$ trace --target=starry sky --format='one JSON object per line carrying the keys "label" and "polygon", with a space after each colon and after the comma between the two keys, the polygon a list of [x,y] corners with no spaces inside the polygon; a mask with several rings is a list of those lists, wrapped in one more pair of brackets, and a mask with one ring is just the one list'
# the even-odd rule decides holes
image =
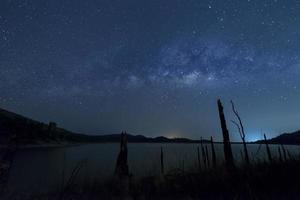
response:
{"label": "starry sky", "polygon": [[91,134],[118,133],[123,130],[135,134],[141,134],[149,136],[185,137],[194,138],[214,136],[217,140],[221,140],[221,135],[216,100],[222,98],[232,140],[239,141],[239,136],[235,127],[229,120],[234,119],[230,106],[230,99],[234,101],[243,120],[248,140],[260,139],[263,131],[270,137],[283,133],[300,129],[299,121],[300,117],[300,2],[296,0],[131,0],[50,0],[0,0],[0,107],[10,110],[43,122],[56,121],[58,125],[73,131]]}

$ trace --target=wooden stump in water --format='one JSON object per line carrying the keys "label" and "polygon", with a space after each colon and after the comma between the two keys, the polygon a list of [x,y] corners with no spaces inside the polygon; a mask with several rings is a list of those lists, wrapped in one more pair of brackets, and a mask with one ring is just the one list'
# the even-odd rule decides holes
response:
{"label": "wooden stump in water", "polygon": [[127,146],[127,134],[122,132],[121,134],[120,147],[120,151],[118,156],[116,165],[115,170],[115,176],[116,174],[119,178],[128,177],[129,175],[129,171],[127,157],[128,153]]}
{"label": "wooden stump in water", "polygon": [[279,161],[282,162],[283,162],[282,156],[281,149],[282,148],[278,147]]}
{"label": "wooden stump in water", "polygon": [[197,148],[197,153],[198,163],[198,167],[199,171],[201,171],[201,167],[200,154],[199,145]]}
{"label": "wooden stump in water", "polygon": [[284,148],[283,144],[281,144],[281,147],[283,154],[284,161],[287,161],[287,155],[285,147]]}
{"label": "wooden stump in water", "polygon": [[207,164],[206,155],[205,149],[203,145],[203,141],[201,136],[200,142],[201,146],[202,156],[204,168],[207,168]]}
{"label": "wooden stump in water", "polygon": [[211,146],[212,160],[212,164],[215,169],[216,167],[217,164],[216,163],[216,154],[214,144],[213,137],[211,137]]}
{"label": "wooden stump in water", "polygon": [[221,126],[223,136],[224,154],[225,158],[225,162],[228,168],[233,168],[235,167],[234,162],[231,146],[231,144],[229,134],[226,123],[225,114],[224,116],[223,106],[220,99],[218,99],[218,103],[217,101],[218,107],[219,115]]}
{"label": "wooden stump in water", "polygon": [[207,165],[208,169],[210,166],[210,162],[208,148],[206,144],[205,147],[205,151],[206,157]]}
{"label": "wooden stump in water", "polygon": [[268,143],[265,133],[264,136],[264,140],[266,147],[267,155],[270,162],[274,162],[273,161],[270,149]]}
{"label": "wooden stump in water", "polygon": [[164,158],[163,149],[161,146],[161,174],[164,175]]}

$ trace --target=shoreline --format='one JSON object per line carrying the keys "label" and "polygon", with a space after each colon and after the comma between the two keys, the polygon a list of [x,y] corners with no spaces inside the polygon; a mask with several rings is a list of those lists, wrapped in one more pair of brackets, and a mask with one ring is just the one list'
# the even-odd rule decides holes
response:
{"label": "shoreline", "polygon": [[[71,147],[93,144],[91,145],[100,144],[110,144],[119,143],[117,142],[97,142],[77,143],[71,143],[65,142],[67,143],[54,143],[34,144],[29,144],[17,145],[16,149],[26,149],[45,148],[56,148]],[[201,143],[195,142],[128,142],[128,144],[199,144]],[[8,148],[8,145],[5,145],[1,144],[0,147],[0,149],[4,149]],[[300,146],[300,144],[284,144],[282,145],[295,146]],[[247,145],[259,145],[262,143],[247,143]],[[240,145],[243,143],[235,142],[230,143],[233,145]],[[277,144],[271,143],[268,145],[280,145],[282,144]],[[215,142],[215,144],[224,144],[221,142]]]}
{"label": "shoreline", "polygon": [[[56,148],[69,147],[78,146],[83,144],[85,143],[68,143],[52,144],[54,143],[50,144],[51,143],[47,144],[30,144],[18,145],[17,144],[16,149],[27,149],[44,148]],[[4,149],[8,148],[8,145],[0,145],[0,149]]]}

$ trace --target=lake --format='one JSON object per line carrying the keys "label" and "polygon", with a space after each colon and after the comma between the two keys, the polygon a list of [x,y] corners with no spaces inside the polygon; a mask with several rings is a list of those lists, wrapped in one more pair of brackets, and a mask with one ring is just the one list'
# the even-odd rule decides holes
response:
{"label": "lake", "polygon": [[[102,143],[100,144],[90,144],[60,148],[35,148],[19,150],[16,154],[14,160],[10,173],[8,185],[12,192],[25,193],[29,191],[47,192],[52,191],[57,191],[61,186],[70,176],[73,169],[77,166],[79,162],[82,163],[82,167],[75,181],[82,182],[103,181],[113,176],[117,156],[119,151],[119,143]],[[137,177],[160,174],[160,147],[163,147],[165,160],[165,171],[173,170],[177,168],[187,170],[197,170],[197,148],[200,144],[180,144],[176,143],[171,144],[143,143],[128,143],[128,161],[130,172]],[[262,160],[266,158],[266,150],[264,145],[249,144],[248,148],[252,161],[260,159]],[[237,162],[241,161],[241,155],[242,145],[238,144],[233,144],[232,146],[235,158]],[[223,144],[215,144],[216,153],[219,163],[223,162]],[[300,146],[285,145],[286,149],[293,155],[299,155],[300,151]],[[278,145],[269,145],[274,156],[278,156]],[[210,144],[207,144],[209,150],[210,152]],[[63,179],[63,173],[65,178]]]}

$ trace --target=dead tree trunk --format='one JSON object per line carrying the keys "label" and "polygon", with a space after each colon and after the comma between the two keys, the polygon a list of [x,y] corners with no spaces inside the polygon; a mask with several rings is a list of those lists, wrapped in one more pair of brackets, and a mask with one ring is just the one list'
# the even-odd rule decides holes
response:
{"label": "dead tree trunk", "polygon": [[237,127],[241,138],[242,140],[244,151],[245,157],[244,155],[245,159],[245,160],[247,164],[250,164],[249,156],[246,143],[245,136],[244,127],[241,119],[238,113],[235,108],[233,101],[231,101],[232,109],[239,122],[239,124],[234,121],[232,121]]}
{"label": "dead tree trunk", "polygon": [[280,162],[283,162],[282,156],[281,149],[282,148],[278,147],[278,151],[279,159]]}
{"label": "dead tree trunk", "polygon": [[164,175],[164,158],[163,149],[161,146],[161,174]]}
{"label": "dead tree trunk", "polygon": [[273,161],[271,153],[268,143],[265,133],[264,135],[264,139],[266,147],[267,155],[270,162],[274,162]]}
{"label": "dead tree trunk", "polygon": [[120,147],[120,151],[117,160],[115,171],[115,176],[116,174],[119,178],[128,177],[129,175],[129,171],[127,159],[128,154],[127,145],[127,134],[122,132],[121,134]]}
{"label": "dead tree trunk", "polygon": [[227,167],[231,168],[235,168],[234,161],[231,146],[228,129],[227,128],[226,121],[224,113],[222,104],[220,98],[218,101],[218,107],[219,115],[222,131],[223,136],[224,152],[225,160]]}
{"label": "dead tree trunk", "polygon": [[197,149],[197,153],[198,163],[198,167],[199,171],[201,171],[201,167],[200,154],[200,150],[198,145]]}
{"label": "dead tree trunk", "polygon": [[202,137],[201,138],[200,142],[201,146],[202,156],[204,167],[205,168],[207,168],[206,156],[205,149],[204,149]]}
{"label": "dead tree trunk", "polygon": [[209,168],[210,166],[210,162],[208,150],[207,145],[205,145],[205,151],[207,163],[207,167]]}
{"label": "dead tree trunk", "polygon": [[211,149],[212,153],[211,151],[212,155],[212,164],[215,169],[216,167],[216,154],[215,150],[214,145],[213,137],[211,137]]}
{"label": "dead tree trunk", "polygon": [[287,161],[287,155],[285,147],[284,147],[282,143],[281,146],[283,154],[284,161]]}

